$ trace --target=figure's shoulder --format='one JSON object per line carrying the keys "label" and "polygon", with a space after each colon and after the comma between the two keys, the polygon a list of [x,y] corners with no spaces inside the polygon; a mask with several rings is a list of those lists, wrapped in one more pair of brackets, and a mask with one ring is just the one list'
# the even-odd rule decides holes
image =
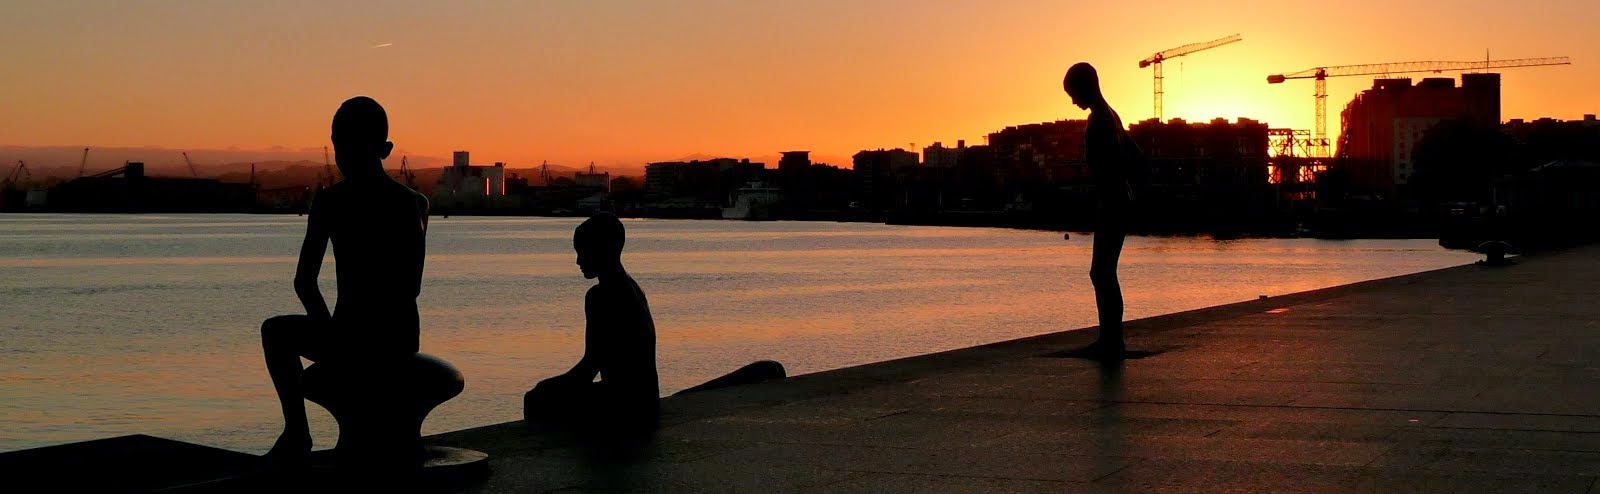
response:
{"label": "figure's shoulder", "polygon": [[343,180],[328,187],[317,190],[312,198],[311,205],[313,212],[320,211],[325,211],[337,207],[340,198],[346,194],[345,189],[348,188]]}
{"label": "figure's shoulder", "polygon": [[429,211],[430,203],[427,197],[419,192],[409,187],[405,187],[414,203],[418,206],[419,211],[425,212]]}
{"label": "figure's shoulder", "polygon": [[590,288],[586,296],[590,301],[598,301],[610,307],[619,307],[623,305],[634,305],[638,300],[638,294],[642,293],[637,284],[630,276],[624,274],[614,279],[603,281]]}
{"label": "figure's shoulder", "polygon": [[1088,126],[1092,128],[1110,126],[1114,124],[1118,121],[1118,117],[1114,111],[1109,109],[1091,111],[1088,117]]}

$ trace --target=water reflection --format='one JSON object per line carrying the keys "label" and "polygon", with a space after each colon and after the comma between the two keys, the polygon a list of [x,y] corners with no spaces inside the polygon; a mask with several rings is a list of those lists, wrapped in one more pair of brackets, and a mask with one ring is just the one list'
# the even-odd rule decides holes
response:
{"label": "water reflection", "polygon": [[[266,316],[298,310],[289,282],[305,218],[294,216],[208,215],[194,216],[0,215],[0,357],[0,431],[0,450],[139,432],[260,453],[280,428],[274,397],[257,356],[258,323]],[[757,359],[776,358],[797,374],[1093,325],[1094,315],[1086,278],[1089,236],[1027,231],[794,222],[629,221],[629,266],[649,294],[657,324],[662,392],[669,393]],[[521,395],[538,377],[561,372],[582,352],[582,294],[588,286],[572,263],[570,238],[577,219],[451,217],[432,222],[421,307],[423,347],[452,361],[469,377],[467,392],[434,412],[425,429],[436,432],[519,418]],[[1134,238],[1130,237],[1122,265],[1129,319],[1467,263],[1476,256],[1440,250],[1431,240],[1338,241],[1247,239],[1219,243],[1201,238]],[[322,444],[333,439],[332,420],[311,406],[313,432]],[[62,234],[70,226],[95,237]]]}

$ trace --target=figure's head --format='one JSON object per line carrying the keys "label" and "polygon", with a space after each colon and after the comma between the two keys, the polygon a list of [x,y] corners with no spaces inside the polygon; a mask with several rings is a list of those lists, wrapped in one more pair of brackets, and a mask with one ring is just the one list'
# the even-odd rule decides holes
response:
{"label": "figure's head", "polygon": [[387,140],[388,122],[386,113],[382,106],[370,97],[358,96],[345,101],[333,117],[331,137],[335,153],[335,160],[342,174],[347,177],[381,172],[381,161],[390,155],[394,145]]}
{"label": "figure's head", "polygon": [[598,212],[578,226],[575,230],[573,241],[577,256],[577,262],[585,278],[590,279],[620,271],[622,267],[620,257],[625,241],[625,230],[623,224],[614,214],[607,212]]}
{"label": "figure's head", "polygon": [[1097,73],[1093,66],[1085,62],[1079,62],[1070,67],[1063,80],[1063,88],[1070,97],[1074,105],[1082,109],[1087,109],[1104,101],[1101,93]]}

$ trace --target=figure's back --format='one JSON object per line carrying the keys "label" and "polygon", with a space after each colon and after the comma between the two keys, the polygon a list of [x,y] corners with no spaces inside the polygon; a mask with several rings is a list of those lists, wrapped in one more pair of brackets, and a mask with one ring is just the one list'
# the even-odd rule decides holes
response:
{"label": "figure's back", "polygon": [[417,348],[418,321],[416,299],[419,293],[424,260],[427,201],[421,194],[385,176],[357,180],[345,180],[327,189],[317,199],[319,212],[325,215],[334,251],[338,291],[334,319],[340,323],[340,330],[383,348],[415,352]]}
{"label": "figure's back", "polygon": [[594,342],[595,347],[607,349],[600,355],[601,375],[603,380],[608,381],[642,397],[653,399],[658,396],[659,387],[655,359],[655,329],[646,298],[641,288],[630,276],[622,275],[617,280],[605,281],[592,288],[586,299],[586,314],[591,320],[591,328],[585,337],[603,340]]}
{"label": "figure's back", "polygon": [[1129,178],[1128,167],[1132,164],[1124,162],[1127,157],[1125,151],[1131,142],[1118,115],[1110,108],[1091,112],[1085,134],[1085,158],[1091,169],[1092,176],[1102,203],[1115,203],[1126,201]]}

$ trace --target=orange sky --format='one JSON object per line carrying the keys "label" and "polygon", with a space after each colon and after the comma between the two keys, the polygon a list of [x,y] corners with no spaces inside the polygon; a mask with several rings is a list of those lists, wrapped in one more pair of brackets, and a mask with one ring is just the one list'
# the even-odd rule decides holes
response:
{"label": "orange sky", "polygon": [[[632,165],[696,154],[765,157],[786,149],[805,149],[834,162],[861,149],[969,141],[1007,125],[1085,116],[1059,92],[1063,70],[1080,59],[1099,66],[1108,98],[1128,123],[1150,117],[1152,74],[1135,63],[1155,51],[1241,32],[1243,42],[1167,62],[1166,116],[1193,119],[1246,116],[1280,127],[1312,128],[1312,83],[1306,80],[1268,86],[1265,75],[1317,66],[1436,59],[1514,58],[1570,55],[1574,66],[1506,70],[1503,91],[1503,116],[1575,118],[1600,111],[1600,39],[1593,31],[1600,3],[1592,0],[1463,1],[1137,1],[981,1],[451,2],[408,1],[140,2],[7,1],[0,5],[0,145],[155,146],[178,148],[315,148],[325,145],[330,114],[348,95],[370,94],[389,107],[396,146],[412,155],[447,156],[452,149],[470,149],[478,162]],[[1371,78],[1330,79],[1330,132],[1338,131],[1338,109]]]}

